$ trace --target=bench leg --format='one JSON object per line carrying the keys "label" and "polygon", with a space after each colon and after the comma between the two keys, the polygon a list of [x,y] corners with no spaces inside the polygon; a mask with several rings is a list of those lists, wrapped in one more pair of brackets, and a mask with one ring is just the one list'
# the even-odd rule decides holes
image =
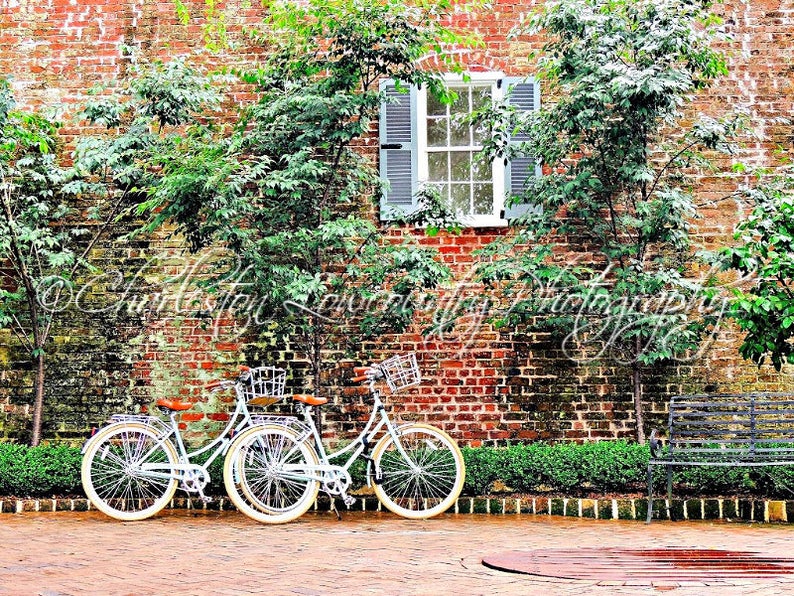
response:
{"label": "bench leg", "polygon": [[652,466],[650,463],[648,466],[648,496],[647,515],[646,524],[650,524],[652,519],[653,499],[653,479]]}
{"label": "bench leg", "polygon": [[667,513],[668,519],[673,520],[671,512],[672,491],[673,481],[673,466],[667,466],[667,499],[666,503]]}

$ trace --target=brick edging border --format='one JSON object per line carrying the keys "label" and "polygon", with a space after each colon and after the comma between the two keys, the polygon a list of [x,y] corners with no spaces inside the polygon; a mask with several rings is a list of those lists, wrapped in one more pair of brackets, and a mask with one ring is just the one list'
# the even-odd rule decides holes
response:
{"label": "brick edging border", "polygon": [[[548,515],[607,520],[612,519],[644,521],[647,515],[647,500],[642,498],[592,499],[553,497],[524,497],[520,498],[480,497],[461,497],[451,511],[458,514],[515,515]],[[692,499],[673,499],[670,504],[670,510],[674,519],[703,520],[734,520],[756,522],[794,523],[794,501],[764,500],[733,498],[696,498]],[[32,499],[0,498],[0,513],[76,511],[88,511],[93,509],[87,498],[62,498]],[[232,511],[234,507],[227,497],[220,497],[206,504],[199,499],[183,498],[174,498],[168,508],[175,509]],[[349,508],[344,507],[341,502],[334,502],[338,508],[359,511],[381,511],[381,505],[375,497],[360,498]],[[668,519],[666,499],[655,499],[654,504],[654,519]],[[331,504],[328,499],[320,499],[314,506],[315,510],[327,510]]]}

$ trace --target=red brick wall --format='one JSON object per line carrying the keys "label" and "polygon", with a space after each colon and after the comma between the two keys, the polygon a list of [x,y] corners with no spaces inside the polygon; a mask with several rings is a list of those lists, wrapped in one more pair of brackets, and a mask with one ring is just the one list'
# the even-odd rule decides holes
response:
{"label": "red brick wall", "polygon": [[[440,425],[463,442],[474,444],[511,440],[607,438],[632,435],[631,393],[628,370],[608,363],[576,363],[565,357],[558,337],[499,330],[472,318],[452,334],[423,337],[418,330],[368,347],[418,351],[426,382],[419,388],[393,399],[396,412]],[[91,86],[125,76],[131,63],[124,46],[135,48],[140,59],[164,58],[201,49],[204,32],[203,1],[188,1],[192,17],[189,26],[179,23],[172,2],[85,0],[7,0],[0,9],[0,72],[11,76],[18,99],[28,105],[75,104]],[[187,308],[175,313],[174,305],[159,310],[143,309],[128,317],[117,317],[100,330],[95,322],[76,317],[62,339],[67,343],[82,334],[94,338],[86,349],[97,365],[72,370],[56,357],[54,367],[87,380],[67,387],[70,396],[89,388],[88,396],[70,400],[70,408],[82,409],[80,418],[53,421],[49,431],[69,438],[71,429],[100,420],[110,406],[132,408],[166,392],[202,401],[201,382],[233,368],[237,361],[292,360],[288,350],[258,346],[231,321],[225,321],[218,336],[203,327]],[[725,49],[730,55],[730,75],[693,107],[718,116],[736,107],[747,108],[762,141],[747,137],[743,160],[756,164],[775,165],[774,147],[791,148],[791,128],[778,122],[778,117],[794,115],[794,1],[728,1],[719,8],[734,39]],[[692,362],[655,370],[648,378],[647,396],[657,420],[667,397],[679,391],[786,388],[790,378],[743,363],[736,353],[736,334],[726,326],[706,354]],[[461,16],[457,24],[480,32],[487,46],[465,56],[471,69],[500,70],[510,75],[533,72],[528,51],[540,48],[541,39],[506,40],[510,27],[538,1],[496,0],[492,8],[472,16]],[[745,180],[736,176],[716,176],[699,181],[697,192],[703,217],[695,223],[700,243],[709,248],[725,243],[746,206],[723,199]],[[458,236],[445,234],[422,241],[437,248],[459,277],[458,287],[445,296],[450,304],[458,294],[481,295],[483,289],[470,282],[474,258],[471,253],[503,231],[467,230]],[[209,64],[252,62],[258,53],[245,45],[240,26],[258,22],[260,5],[236,0],[221,4],[231,39],[240,44],[235,50],[214,55],[204,52],[196,58]],[[19,414],[27,399],[21,382],[30,378],[22,356],[5,334],[0,335],[0,396],[4,396],[6,416]],[[184,272],[178,245],[166,244],[109,250],[108,261],[129,269],[164,249],[174,256],[176,264],[161,263],[160,277]],[[364,411],[358,389],[340,389],[326,415],[336,429],[349,430]],[[212,426],[224,404],[204,404],[199,422]],[[109,333],[115,338],[112,360],[102,336]],[[335,386],[343,385],[341,371],[329,381]],[[242,100],[246,94],[241,88],[235,99]],[[66,136],[80,131],[74,126]]]}

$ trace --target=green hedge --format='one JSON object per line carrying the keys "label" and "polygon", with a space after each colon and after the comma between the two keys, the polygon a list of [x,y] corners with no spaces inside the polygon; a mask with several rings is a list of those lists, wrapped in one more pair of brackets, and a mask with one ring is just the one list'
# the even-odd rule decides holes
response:
{"label": "green hedge", "polygon": [[46,497],[82,494],[80,475],[81,456],[79,448],[64,446],[52,446],[44,445],[36,447],[6,443],[1,443],[0,448],[0,495],[26,497]]}
{"label": "green hedge", "polygon": [[[496,489],[520,493],[556,493],[574,496],[596,494],[628,494],[646,491],[648,448],[627,441],[607,441],[582,444],[548,444],[539,442],[502,448],[463,448],[467,469],[464,493],[470,495],[488,494]],[[34,448],[10,443],[0,443],[0,496],[43,497],[82,495],[80,476],[81,453],[77,447],[43,445]],[[738,468],[692,467],[675,470],[674,479],[677,496],[698,495],[703,496],[749,494],[766,497],[794,498],[794,467]],[[224,493],[222,478],[222,457],[211,465],[212,482],[205,492],[217,495]],[[364,460],[357,462],[351,471],[356,487],[365,483],[365,464]],[[658,492],[665,489],[665,469],[658,465],[655,470],[654,483]]]}
{"label": "green hedge", "polygon": [[[502,490],[518,493],[557,493],[573,496],[584,496],[594,494],[628,494],[647,491],[647,468],[650,455],[648,447],[625,441],[605,441],[581,444],[563,443],[557,444],[535,443],[504,448],[464,448],[463,452],[467,467],[467,476],[463,491],[470,496],[492,493],[496,484]],[[749,494],[761,497],[794,498],[794,467],[731,468],[705,466],[699,467],[676,468],[674,472],[674,495],[724,496]],[[666,469],[662,466],[654,466],[654,484],[656,492],[666,490]]]}
{"label": "green hedge", "polygon": [[538,443],[517,445],[502,449],[490,448],[464,448],[463,452],[467,467],[467,477],[464,489],[467,494],[488,494],[497,481],[511,490],[520,493],[555,492],[563,493],[594,492],[608,493],[633,491],[647,479],[648,448],[622,441],[579,444],[567,443],[554,444]]}

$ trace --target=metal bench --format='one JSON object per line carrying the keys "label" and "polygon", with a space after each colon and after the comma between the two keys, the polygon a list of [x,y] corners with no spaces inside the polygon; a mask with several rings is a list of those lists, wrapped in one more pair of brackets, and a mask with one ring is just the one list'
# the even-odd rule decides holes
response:
{"label": "metal bench", "polygon": [[672,494],[672,475],[674,466],[703,466],[748,467],[794,465],[794,394],[780,393],[753,393],[710,395],[678,396],[672,398],[669,405],[669,419],[666,446],[663,447],[657,429],[650,434],[651,456],[648,467],[648,500],[647,523],[651,522],[653,510],[653,466],[667,466],[667,512],[669,517]]}

